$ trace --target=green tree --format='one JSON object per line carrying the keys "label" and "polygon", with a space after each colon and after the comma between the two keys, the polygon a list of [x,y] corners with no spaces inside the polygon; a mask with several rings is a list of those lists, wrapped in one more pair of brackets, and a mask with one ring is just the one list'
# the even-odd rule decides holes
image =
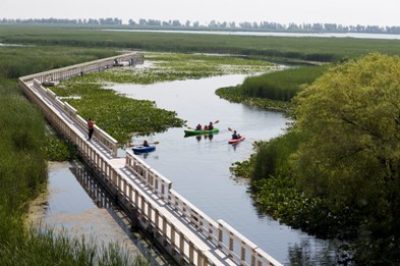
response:
{"label": "green tree", "polygon": [[332,208],[347,208],[352,213],[357,213],[359,217],[363,217],[359,232],[359,252],[356,257],[371,264],[377,263],[398,264],[400,260],[400,175],[400,58],[376,54],[371,54],[361,59],[333,68],[306,89],[301,92],[296,99],[298,106],[296,110],[296,128],[309,136],[300,146],[298,150],[292,157],[291,164],[298,186],[309,195],[327,198],[331,203]]}

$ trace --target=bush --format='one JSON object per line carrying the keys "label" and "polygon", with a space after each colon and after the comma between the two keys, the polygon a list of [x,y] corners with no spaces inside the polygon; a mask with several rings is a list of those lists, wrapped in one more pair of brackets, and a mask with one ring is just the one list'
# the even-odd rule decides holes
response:
{"label": "bush", "polygon": [[287,134],[273,139],[259,146],[259,147],[254,158],[254,164],[251,175],[252,179],[257,180],[271,177],[272,176],[279,177],[283,176],[284,177],[291,176],[290,165],[289,163],[290,155],[296,151],[301,143],[306,137],[302,134],[294,130],[290,130]]}

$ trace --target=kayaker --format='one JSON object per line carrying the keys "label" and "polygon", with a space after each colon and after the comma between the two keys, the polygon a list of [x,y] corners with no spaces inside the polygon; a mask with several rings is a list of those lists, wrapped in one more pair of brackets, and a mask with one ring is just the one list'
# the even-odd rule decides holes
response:
{"label": "kayaker", "polygon": [[196,130],[201,130],[202,128],[201,124],[199,124],[196,126]]}
{"label": "kayaker", "polygon": [[147,140],[144,140],[143,145],[141,146],[145,147],[149,147],[150,146]]}
{"label": "kayaker", "polygon": [[205,125],[203,130],[209,130],[207,125]]}
{"label": "kayaker", "polygon": [[214,123],[210,122],[209,121],[208,130],[213,130],[213,124]]}
{"label": "kayaker", "polygon": [[241,135],[240,137],[240,133],[239,135],[235,129],[232,135],[232,139],[240,139]]}

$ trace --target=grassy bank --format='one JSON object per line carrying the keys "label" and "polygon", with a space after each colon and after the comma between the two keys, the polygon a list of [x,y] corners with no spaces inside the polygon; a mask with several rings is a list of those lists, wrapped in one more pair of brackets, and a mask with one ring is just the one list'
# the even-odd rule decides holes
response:
{"label": "grassy bank", "polygon": [[40,112],[23,97],[15,79],[19,76],[69,64],[90,60],[111,55],[116,52],[98,49],[64,48],[60,54],[60,47],[0,47],[0,110],[0,204],[0,265],[94,265],[127,265],[126,255],[116,247],[105,248],[102,254],[96,252],[93,245],[76,240],[67,239],[65,236],[42,232],[28,231],[24,225],[24,221],[29,203],[41,190],[45,189],[47,180],[47,168],[44,149],[46,140],[46,132],[44,119]]}
{"label": "grassy bank", "polygon": [[222,35],[199,34],[128,32],[117,32],[103,31],[97,28],[77,28],[30,26],[9,26],[1,25],[0,30],[0,42],[48,45],[59,45],[89,47],[112,47],[142,49],[149,51],[188,52],[217,53],[251,55],[255,55],[284,61],[291,60],[307,60],[324,62],[335,61],[348,57],[355,57],[377,51],[390,54],[400,54],[400,40],[388,40],[345,38],[274,37],[270,36],[244,36]]}
{"label": "grassy bank", "polygon": [[305,86],[311,83],[320,76],[329,68],[326,64],[321,66],[305,66],[278,71],[270,73],[266,73],[262,75],[253,77],[248,77],[241,85],[233,87],[221,88],[216,91],[217,95],[232,102],[239,102],[269,110],[274,110],[288,112],[291,107],[291,99]]}

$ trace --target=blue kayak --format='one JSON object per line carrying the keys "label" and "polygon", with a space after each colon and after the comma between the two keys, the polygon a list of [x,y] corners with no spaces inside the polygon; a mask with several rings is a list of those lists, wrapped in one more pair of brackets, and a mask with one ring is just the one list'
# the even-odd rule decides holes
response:
{"label": "blue kayak", "polygon": [[156,147],[154,146],[147,146],[149,147],[141,146],[136,146],[138,147],[133,147],[132,149],[134,153],[146,153],[155,151]]}

